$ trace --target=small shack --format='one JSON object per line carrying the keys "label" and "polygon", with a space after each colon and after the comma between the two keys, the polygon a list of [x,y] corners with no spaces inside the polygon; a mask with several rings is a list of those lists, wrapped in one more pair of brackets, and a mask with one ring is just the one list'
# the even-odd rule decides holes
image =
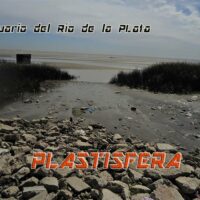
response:
{"label": "small shack", "polygon": [[31,54],[16,54],[16,60],[17,64],[31,64]]}

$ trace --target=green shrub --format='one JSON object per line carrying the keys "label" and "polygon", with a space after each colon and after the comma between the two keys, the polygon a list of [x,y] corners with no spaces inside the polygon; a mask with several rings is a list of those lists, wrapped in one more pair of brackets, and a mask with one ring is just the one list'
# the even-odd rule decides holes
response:
{"label": "green shrub", "polygon": [[110,83],[120,85],[120,86],[125,85],[130,87],[137,88],[147,89],[154,92],[175,93],[183,93],[200,92],[200,64],[188,63],[159,63],[161,64],[156,64],[139,71],[140,70],[134,70],[130,73],[121,72],[116,76],[111,79]]}

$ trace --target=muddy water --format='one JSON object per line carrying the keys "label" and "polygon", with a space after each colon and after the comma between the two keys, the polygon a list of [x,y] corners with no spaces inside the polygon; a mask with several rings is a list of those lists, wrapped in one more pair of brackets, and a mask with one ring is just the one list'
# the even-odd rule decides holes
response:
{"label": "muddy water", "polygon": [[[0,109],[0,118],[8,118],[18,116],[28,119],[40,118],[47,116],[51,116],[62,119],[70,117],[77,118],[84,117],[90,122],[100,123],[106,126],[110,131],[120,133],[127,136],[136,136],[144,140],[149,142],[153,141],[174,143],[190,149],[198,147],[200,140],[195,138],[194,135],[199,133],[200,126],[199,122],[200,116],[200,111],[198,110],[200,102],[188,102],[187,100],[191,96],[182,96],[162,94],[155,94],[138,90],[132,90],[126,87],[120,88],[119,87],[103,83],[81,82],[72,81],[68,82],[61,82],[53,83],[53,87],[47,92],[30,96],[29,94],[27,97],[33,99],[32,103],[25,104],[22,100],[18,100],[5,106]],[[186,116],[189,111],[193,115],[190,117]],[[137,111],[132,111],[130,107],[135,107]]]}

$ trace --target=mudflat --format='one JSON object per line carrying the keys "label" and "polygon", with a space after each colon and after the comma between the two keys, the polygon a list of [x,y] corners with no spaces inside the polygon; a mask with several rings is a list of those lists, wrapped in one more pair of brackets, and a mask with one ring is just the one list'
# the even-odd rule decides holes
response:
{"label": "mudflat", "polygon": [[46,88],[45,92],[38,94],[25,94],[24,97],[17,100],[5,106],[0,109],[0,118],[11,118],[19,116],[26,119],[35,119],[47,116],[51,116],[60,119],[71,117],[74,118],[84,118],[90,122],[101,123],[110,131],[124,135],[125,137],[134,136],[148,142],[168,142],[175,145],[183,147],[188,150],[194,149],[199,147],[200,136],[199,132],[200,126],[199,120],[200,116],[200,97],[197,95],[183,95],[161,94],[155,94],[150,92],[122,87],[115,86],[104,83],[95,83],[71,81],[67,82],[64,81],[60,82],[47,82],[44,84]]}

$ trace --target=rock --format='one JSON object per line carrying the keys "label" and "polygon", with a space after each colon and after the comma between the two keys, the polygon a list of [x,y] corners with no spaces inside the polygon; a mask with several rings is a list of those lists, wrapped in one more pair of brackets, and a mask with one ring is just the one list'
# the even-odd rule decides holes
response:
{"label": "rock", "polygon": [[22,168],[16,172],[16,173],[12,176],[18,180],[20,180],[27,176],[30,172],[30,169],[26,167],[24,167]]}
{"label": "rock", "polygon": [[61,178],[68,177],[73,173],[73,170],[69,168],[65,167],[64,169],[58,168],[54,170],[53,171],[54,176],[59,179]]}
{"label": "rock", "polygon": [[191,118],[192,117],[192,113],[188,112],[185,114],[186,117]]}
{"label": "rock", "polygon": [[94,147],[89,143],[87,142],[83,142],[79,140],[76,142],[75,141],[75,146],[79,148],[81,150],[85,150],[89,148],[90,148]]}
{"label": "rock", "polygon": [[10,132],[15,130],[16,129],[12,127],[4,124],[0,123],[0,132]]}
{"label": "rock", "polygon": [[192,166],[188,165],[182,164],[180,168],[180,169],[173,168],[169,169],[158,169],[152,170],[154,169],[148,169],[144,171],[145,176],[148,177],[152,178],[153,180],[157,180],[161,178],[162,177],[168,179],[174,179],[180,176],[188,176],[192,173],[194,172],[194,168]]}
{"label": "rock", "polygon": [[79,139],[84,142],[88,142],[90,138],[86,136],[80,136]]}
{"label": "rock", "polygon": [[121,138],[123,137],[119,134],[116,134],[113,136],[113,140],[116,141],[123,139]]}
{"label": "rock", "polygon": [[44,186],[47,190],[49,192],[57,192],[58,188],[59,190],[58,182],[57,178],[53,177],[47,177],[43,178],[40,182],[40,184],[44,185]]}
{"label": "rock", "polygon": [[123,182],[127,184],[131,183],[132,182],[129,176],[127,175],[126,175],[122,177],[121,180]]}
{"label": "rock", "polygon": [[149,177],[154,180],[156,180],[160,179],[162,174],[159,170],[147,169],[148,170],[144,170],[144,175],[145,177]]}
{"label": "rock", "polygon": [[70,177],[66,179],[66,181],[71,188],[76,192],[79,193],[90,189],[90,186],[87,184],[81,179],[74,176],[75,177]]}
{"label": "rock", "polygon": [[143,176],[144,175],[132,169],[128,169],[128,173],[132,180],[135,181],[139,181]]}
{"label": "rock", "polygon": [[35,186],[33,187],[24,187],[23,190],[23,197],[24,199],[28,199],[35,196],[36,195],[43,192],[46,192],[46,188],[45,190],[44,186]]}
{"label": "rock", "polygon": [[199,178],[200,180],[200,168],[196,168],[195,172],[194,172],[198,179]]}
{"label": "rock", "polygon": [[135,111],[134,112],[138,109],[135,107],[131,107],[131,111]]}
{"label": "rock", "polygon": [[160,170],[161,172],[162,177],[169,179],[174,179],[180,176],[188,176],[192,173],[194,173],[194,169],[193,167],[189,165],[181,164],[181,165],[180,169],[173,168],[171,169],[166,169]]}
{"label": "rock", "polygon": [[197,101],[198,100],[198,96],[195,95],[191,97],[191,101]]}
{"label": "rock", "polygon": [[122,198],[118,195],[107,189],[103,189],[102,192],[102,200],[122,200]]}
{"label": "rock", "polygon": [[37,139],[34,135],[30,134],[23,134],[22,136],[26,142],[31,143],[36,143]]}
{"label": "rock", "polygon": [[152,199],[151,199],[149,194],[147,193],[141,193],[139,194],[133,195],[131,196],[131,200],[154,200]]}
{"label": "rock", "polygon": [[167,151],[170,152],[177,152],[177,148],[169,144],[161,143],[157,143],[157,149],[158,151],[167,152]]}
{"label": "rock", "polygon": [[40,179],[41,179],[50,175],[51,175],[51,171],[50,171],[43,167],[41,167],[37,168],[34,172],[34,176]]}
{"label": "rock", "polygon": [[179,177],[176,179],[176,183],[179,187],[183,193],[188,194],[194,194],[200,186],[200,179],[187,177]]}
{"label": "rock", "polygon": [[105,180],[98,177],[94,175],[89,175],[91,176],[86,176],[84,180],[85,180],[85,182],[93,188],[95,189],[99,189],[105,187],[106,187],[107,183],[107,181],[105,181]]}
{"label": "rock", "polygon": [[78,136],[80,135],[85,136],[86,134],[84,130],[80,129],[81,130],[75,130],[74,134]]}
{"label": "rock", "polygon": [[15,197],[19,191],[19,188],[16,186],[11,186],[6,189],[2,191],[2,196],[7,198],[11,197]]}
{"label": "rock", "polygon": [[4,155],[9,153],[10,152],[9,149],[6,149],[0,148],[0,155]]}
{"label": "rock", "polygon": [[1,156],[0,167],[0,177],[3,175],[10,175],[11,173],[11,168],[9,164],[9,160],[7,156]]}
{"label": "rock", "polygon": [[30,178],[24,181],[20,184],[20,187],[29,187],[38,185],[39,180],[37,178],[33,177]]}
{"label": "rock", "polygon": [[74,199],[73,198],[73,196],[71,192],[65,189],[64,190],[60,190],[57,195],[57,199],[70,200]]}
{"label": "rock", "polygon": [[47,200],[47,195],[48,195],[47,191],[43,191],[33,197],[28,200]]}
{"label": "rock", "polygon": [[141,182],[143,185],[147,186],[153,183],[152,179],[147,177],[142,177]]}
{"label": "rock", "polygon": [[155,200],[184,200],[180,193],[175,188],[164,185],[158,185],[158,186],[153,192],[150,196]]}
{"label": "rock", "polygon": [[[151,190],[155,190],[159,185],[165,185],[173,187],[176,187],[169,181],[171,180],[165,179],[160,179],[154,182],[148,186]],[[177,187],[174,189],[179,189]]]}
{"label": "rock", "polygon": [[95,189],[92,189],[91,191],[91,195],[92,199],[96,200],[99,199],[100,195],[100,194],[99,190]]}
{"label": "rock", "polygon": [[6,142],[13,142],[13,143],[19,140],[19,135],[15,134],[6,134],[4,138]]}
{"label": "rock", "polygon": [[114,192],[119,194],[121,195],[123,199],[128,200],[130,199],[130,193],[129,188],[127,184],[120,181],[111,181],[110,183],[109,181],[107,188]]}
{"label": "rock", "polygon": [[133,185],[135,186],[130,186],[130,190],[133,194],[142,193],[150,193],[151,191],[149,188],[142,185]]}
{"label": "rock", "polygon": [[27,99],[23,101],[25,102],[23,103],[27,104],[32,103],[32,100],[31,99]]}
{"label": "rock", "polygon": [[99,177],[104,180],[110,182],[108,181],[113,181],[113,178],[111,174],[106,171],[103,171],[99,173]]}

